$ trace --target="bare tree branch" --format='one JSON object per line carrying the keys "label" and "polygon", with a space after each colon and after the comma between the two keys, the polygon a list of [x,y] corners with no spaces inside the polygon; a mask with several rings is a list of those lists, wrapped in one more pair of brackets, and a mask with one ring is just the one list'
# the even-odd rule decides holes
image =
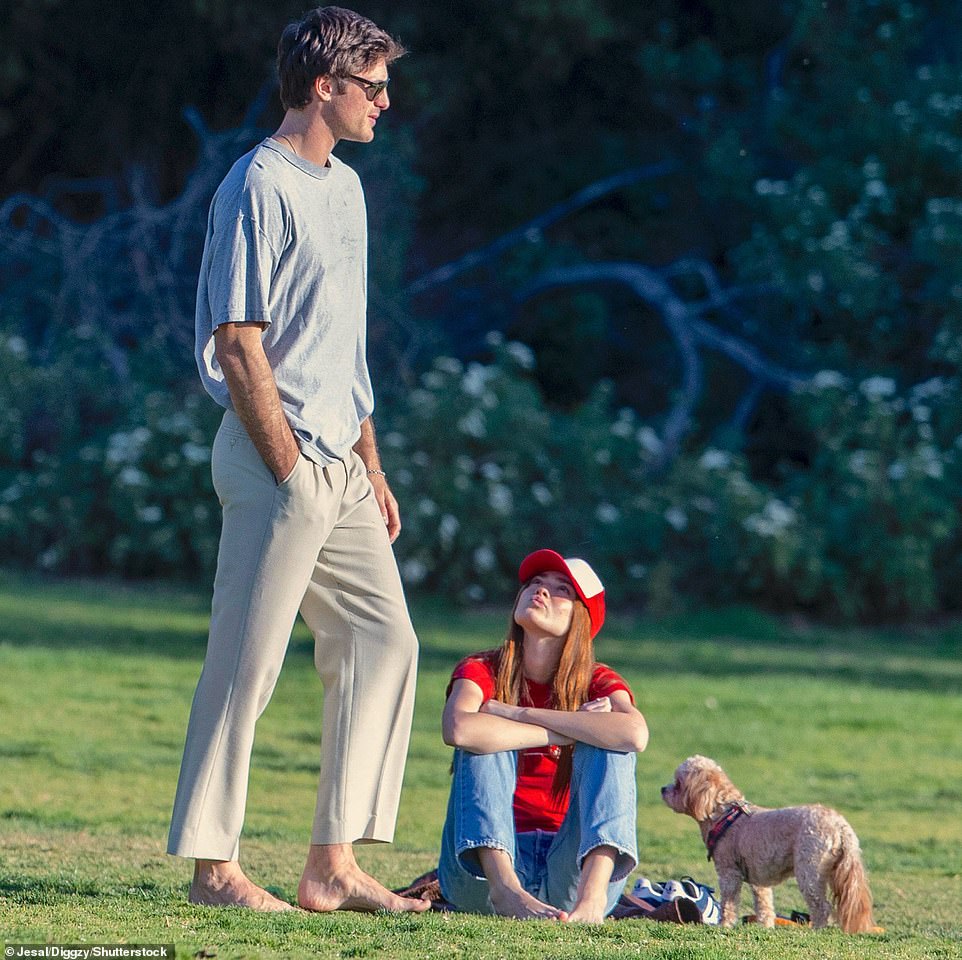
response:
{"label": "bare tree branch", "polygon": [[412,282],[407,289],[408,295],[418,295],[433,287],[441,286],[462,274],[494,259],[518,243],[540,238],[540,232],[574,212],[587,206],[608,194],[641,181],[666,175],[678,169],[678,162],[667,160],[661,162],[629,170],[598,181],[584,188],[566,200],[554,206],[544,213],[521,226],[503,235],[488,245],[432,270]]}
{"label": "bare tree branch", "polygon": [[[753,380],[736,414],[736,422],[746,419],[764,388],[790,392],[799,390],[809,381],[807,376],[770,361],[752,344],[737,336],[719,330],[698,316],[709,308],[718,306],[732,292],[723,290],[708,265],[685,260],[663,272],[634,262],[613,262],[589,264],[546,271],[537,277],[517,295],[518,302],[523,302],[545,291],[565,287],[604,283],[626,286],[643,301],[655,309],[665,325],[679,352],[682,365],[681,384],[667,413],[662,434],[663,450],[657,467],[667,467],[680,451],[682,442],[690,429],[695,407],[701,396],[703,385],[700,348],[711,349],[721,353],[746,370]],[[684,301],[673,289],[666,277],[694,271],[695,266],[705,281],[709,299],[693,304]],[[741,289],[739,295],[747,295],[750,291]]]}

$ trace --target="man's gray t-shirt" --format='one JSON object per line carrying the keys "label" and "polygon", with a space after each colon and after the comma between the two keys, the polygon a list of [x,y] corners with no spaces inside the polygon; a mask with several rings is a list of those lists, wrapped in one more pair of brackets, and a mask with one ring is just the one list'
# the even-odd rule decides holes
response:
{"label": "man's gray t-shirt", "polygon": [[269,138],[236,162],[212,199],[199,281],[195,321],[195,354],[203,385],[216,402],[230,410],[233,406],[214,349],[213,331],[225,322],[252,321],[267,324],[261,336],[284,410],[306,457],[323,464],[346,458],[360,435],[360,423],[373,412],[374,400],[366,360],[366,308],[367,230],[363,193],[357,174],[332,155],[328,167],[320,167],[294,155]]}

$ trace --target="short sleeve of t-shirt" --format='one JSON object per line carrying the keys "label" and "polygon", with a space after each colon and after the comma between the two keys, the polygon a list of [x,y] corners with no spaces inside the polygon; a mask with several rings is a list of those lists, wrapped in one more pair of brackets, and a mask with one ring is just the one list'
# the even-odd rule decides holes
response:
{"label": "short sleeve of t-shirt", "polygon": [[627,692],[633,705],[635,701],[631,690],[626,681],[616,672],[606,665],[601,663],[596,663],[589,690],[589,696],[591,700],[610,695],[617,690],[623,690]]}
{"label": "short sleeve of t-shirt", "polygon": [[239,198],[236,206],[226,203],[213,211],[212,231],[209,238],[207,285],[207,293],[212,329],[229,322],[271,322],[270,297],[271,284],[278,260],[278,238],[271,242],[264,209],[258,217],[257,208],[265,205],[267,198],[249,194]]}
{"label": "short sleeve of t-shirt", "polygon": [[450,696],[455,681],[459,679],[467,679],[473,681],[480,687],[485,701],[492,699],[495,694],[496,677],[495,654],[489,653],[472,654],[461,660],[455,667],[445,695],[446,698]]}

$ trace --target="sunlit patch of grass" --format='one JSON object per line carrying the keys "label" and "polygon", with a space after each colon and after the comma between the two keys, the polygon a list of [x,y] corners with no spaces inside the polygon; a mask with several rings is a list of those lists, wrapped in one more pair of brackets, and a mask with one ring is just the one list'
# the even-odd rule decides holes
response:
{"label": "sunlit patch of grass", "polygon": [[[884,935],[857,938],[831,932],[683,927],[631,921],[591,929],[464,916],[259,915],[188,907],[184,900],[190,866],[163,853],[189,706],[204,650],[208,599],[201,593],[163,586],[53,583],[6,575],[0,577],[0,713],[0,930],[7,942],[175,942],[184,958],[208,946],[222,957],[469,957],[474,960],[617,956],[692,960],[753,957],[912,960],[954,956],[962,930],[958,785],[962,780],[962,664],[959,628],[871,631],[798,626],[742,609],[698,613],[656,622],[612,619],[599,640],[598,655],[628,677],[652,729],[651,744],[638,764],[640,872],[657,879],[688,874],[715,883],[695,824],[663,807],[658,791],[681,759],[694,752],[715,756],[752,801],[765,805],[818,801],[841,808],[860,834]],[[253,878],[292,899],[306,852],[316,786],[322,700],[307,631],[298,626],[272,703],[259,723],[242,857]],[[463,653],[500,642],[505,618],[444,610],[434,603],[413,610],[423,648],[414,727],[395,845],[358,847],[360,862],[390,886],[401,886],[434,864],[446,798],[450,752],[440,741],[439,716],[450,668]],[[805,907],[793,881],[775,891],[779,911]]]}

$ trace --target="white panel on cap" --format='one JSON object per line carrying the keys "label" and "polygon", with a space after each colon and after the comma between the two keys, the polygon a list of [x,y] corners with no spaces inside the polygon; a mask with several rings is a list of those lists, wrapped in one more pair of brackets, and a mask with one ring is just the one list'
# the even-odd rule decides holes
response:
{"label": "white panel on cap", "polygon": [[603,592],[604,588],[600,580],[588,563],[581,559],[576,558],[566,559],[565,562],[572,576],[575,580],[586,598],[591,598]]}

